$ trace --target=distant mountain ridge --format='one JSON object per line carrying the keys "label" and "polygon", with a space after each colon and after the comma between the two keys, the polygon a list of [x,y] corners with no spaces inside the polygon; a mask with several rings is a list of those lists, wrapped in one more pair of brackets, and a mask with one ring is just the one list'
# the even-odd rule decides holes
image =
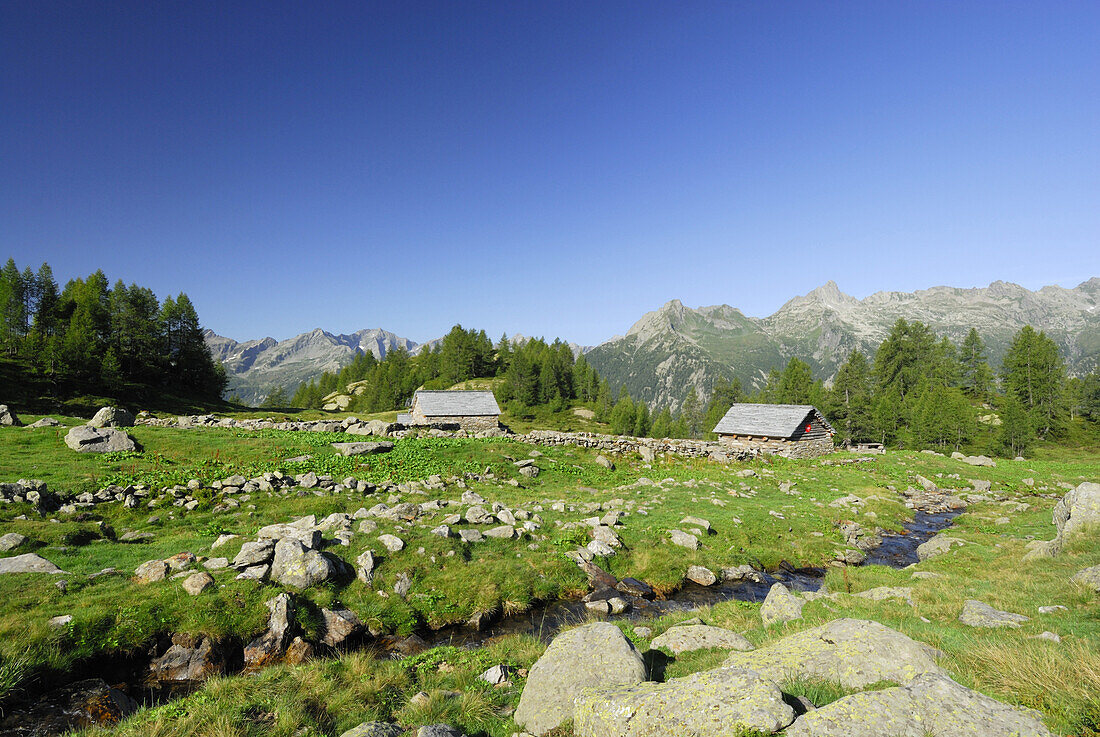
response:
{"label": "distant mountain ridge", "polygon": [[1100,279],[1093,278],[1071,289],[1048,285],[1034,292],[1015,284],[997,281],[984,288],[935,287],[914,292],[878,292],[861,300],[843,293],[832,280],[803,296],[794,297],[765,319],[749,317],[730,305],[687,308],[677,299],[643,316],[626,332],[586,352],[587,360],[615,387],[625,384],[633,396],[653,405],[679,406],[690,385],[705,397],[718,377],[738,378],[748,388],[759,385],[770,368],[783,366],[793,355],[808,361],[818,377],[831,377],[854,348],[871,355],[897,319],[920,320],[958,344],[974,326],[986,342],[991,364],[996,368],[1013,335],[1027,323],[1047,333],[1062,349],[1071,373],[1085,373],[1097,367],[1100,356]]}
{"label": "distant mountain ridge", "polygon": [[349,334],[333,334],[318,328],[283,341],[278,341],[269,337],[241,342],[217,334],[209,330],[204,331],[204,338],[214,357],[225,366],[229,379],[227,394],[237,394],[245,403],[260,403],[275,387],[285,387],[290,394],[301,384],[315,378],[325,371],[337,371],[359,355],[370,353],[380,360],[386,353],[399,347],[413,352],[418,343],[382,329],[365,329]]}
{"label": "distant mountain ridge", "polygon": [[[592,348],[570,343],[575,355],[583,354],[616,391],[625,384],[633,397],[655,406],[678,408],[691,385],[705,399],[718,376],[737,377],[747,389],[760,384],[770,368],[783,366],[793,355],[808,361],[819,378],[830,378],[852,350],[860,349],[870,357],[898,318],[921,321],[959,344],[973,326],[986,343],[991,364],[996,369],[1013,335],[1027,323],[1045,332],[1060,345],[1072,374],[1083,374],[1100,366],[1100,278],[1092,278],[1072,289],[1049,285],[1033,292],[1019,285],[998,281],[981,288],[934,287],[909,293],[881,291],[860,300],[842,292],[834,281],[788,301],[768,318],[750,317],[729,304],[690,308],[675,299],[641,317],[627,332]],[[279,385],[289,392],[326,371],[337,371],[359,354],[370,352],[378,359],[399,346],[413,353],[434,348],[442,337],[421,344],[381,329],[361,330],[346,336],[317,329],[283,341],[268,338],[240,342],[206,331],[204,337],[215,358],[225,364],[230,380],[228,392],[256,404]],[[528,340],[517,332],[512,340]]]}

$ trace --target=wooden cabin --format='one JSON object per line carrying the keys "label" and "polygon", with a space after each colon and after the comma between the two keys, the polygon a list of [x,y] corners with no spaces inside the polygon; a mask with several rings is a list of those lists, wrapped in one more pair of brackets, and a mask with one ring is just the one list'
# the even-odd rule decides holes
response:
{"label": "wooden cabin", "polygon": [[810,458],[834,452],[833,436],[835,431],[820,412],[812,405],[780,405],[740,403],[733,405],[713,429],[720,442],[732,448],[753,450],[796,458]]}

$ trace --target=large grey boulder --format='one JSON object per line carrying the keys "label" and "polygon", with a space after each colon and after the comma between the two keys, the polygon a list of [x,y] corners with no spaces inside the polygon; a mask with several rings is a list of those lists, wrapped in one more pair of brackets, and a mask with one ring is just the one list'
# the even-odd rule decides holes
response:
{"label": "large grey boulder", "polygon": [[321,531],[315,527],[299,526],[295,524],[280,523],[266,526],[258,530],[257,537],[263,540],[271,540],[280,541],[286,539],[298,540],[306,548],[315,549],[320,548],[323,540]]}
{"label": "large grey boulder", "polygon": [[661,683],[649,682],[607,689],[586,689],[574,702],[574,734],[578,737],[660,737],[667,735],[715,735],[738,734],[742,729],[773,733],[785,727],[794,719],[794,711],[784,700],[779,686],[747,669],[720,668]]}
{"label": "large grey boulder", "polygon": [[88,421],[87,426],[95,428],[124,427],[130,427],[134,426],[135,418],[133,414],[126,409],[108,406],[98,410],[91,420]]}
{"label": "large grey boulder", "polygon": [[27,553],[21,555],[5,558],[0,558],[0,574],[21,573],[62,573],[63,571],[51,562],[34,553]]}
{"label": "large grey boulder", "polygon": [[923,737],[929,735],[950,735],[954,737],[1049,737],[1050,733],[1044,725],[1038,712],[1010,706],[960,685],[944,675],[928,673],[920,676],[905,686],[851,695],[799,717],[784,733],[788,737]]}
{"label": "large grey boulder", "polygon": [[931,538],[917,547],[917,555],[919,560],[923,561],[949,552],[952,548],[967,545],[966,541],[959,538],[940,533]]}
{"label": "large grey boulder", "polygon": [[254,542],[247,542],[243,544],[241,549],[233,561],[233,567],[240,569],[246,568],[269,562],[273,558],[276,541],[272,539],[264,539]]}
{"label": "large grey boulder", "polygon": [[1086,527],[1100,527],[1100,484],[1089,482],[1083,482],[1064,496],[1055,506],[1052,515],[1052,520],[1056,528],[1056,535],[1051,541],[1033,541],[1029,546],[1029,552],[1023,557],[1025,561],[1057,556],[1061,551],[1067,538],[1073,535],[1083,532]]}
{"label": "large grey boulder", "polygon": [[738,633],[722,628],[706,625],[689,625],[673,626],[650,642],[651,649],[665,649],[675,654],[696,650],[718,648],[741,651],[748,651],[753,649],[752,643]]}
{"label": "large grey boulder", "polygon": [[995,609],[984,602],[973,600],[966,600],[959,618],[960,622],[972,627],[990,628],[1007,627],[1019,627],[1021,623],[1030,620],[1026,616]]}
{"label": "large grey boulder", "polygon": [[23,424],[13,410],[8,405],[0,404],[0,426],[21,426]]}
{"label": "large grey boulder", "polygon": [[647,677],[643,658],[616,626],[602,622],[587,625],[559,634],[531,669],[513,720],[534,735],[542,735],[573,716],[573,700],[586,688],[606,688],[640,683]]}
{"label": "large grey boulder", "polygon": [[849,688],[860,688],[885,679],[904,684],[925,673],[947,674],[935,661],[941,654],[938,650],[874,621],[853,619],[840,619],[821,626],[790,635],[769,646],[751,652],[731,654],[722,664],[727,667],[748,668],[771,680],[781,682],[793,676],[824,679],[836,681]]}
{"label": "large grey boulder", "polygon": [[336,567],[328,558],[318,551],[307,548],[298,540],[291,538],[284,538],[276,544],[269,577],[278,583],[298,589],[304,589],[321,583],[335,577],[337,573]]}
{"label": "large grey boulder", "polygon": [[392,450],[395,445],[391,442],[340,442],[331,444],[342,456],[353,456],[384,453]]}
{"label": "large grey boulder", "polygon": [[81,424],[70,429],[65,437],[65,442],[68,447],[78,452],[87,453],[101,453],[125,451],[132,451],[137,449],[136,443],[123,431],[110,428],[100,429]]}
{"label": "large grey boulder", "polygon": [[35,429],[46,427],[53,427],[60,426],[61,423],[57,420],[51,417],[44,417],[27,426],[28,428]]}
{"label": "large grey boulder", "polygon": [[1077,572],[1071,579],[1072,582],[1090,588],[1095,592],[1100,593],[1100,566],[1095,566],[1083,569]]}
{"label": "large grey boulder", "polygon": [[277,660],[283,656],[292,640],[296,622],[295,605],[290,595],[284,592],[264,603],[270,613],[267,630],[244,648],[244,660],[246,667],[254,670]]}
{"label": "large grey boulder", "polygon": [[801,619],[801,611],[806,601],[794,595],[781,583],[777,582],[771,588],[761,607],[760,614],[765,627],[777,622],[786,622]]}

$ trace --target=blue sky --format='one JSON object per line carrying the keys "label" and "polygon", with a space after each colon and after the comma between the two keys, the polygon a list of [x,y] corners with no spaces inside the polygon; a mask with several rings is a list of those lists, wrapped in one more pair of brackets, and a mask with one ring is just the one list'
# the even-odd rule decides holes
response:
{"label": "blue sky", "polygon": [[109,277],[191,296],[205,325],[232,338],[287,337],[319,326],[336,333],[380,326],[420,342],[442,334],[453,324],[595,343],[626,330],[641,314],[675,297],[690,305],[729,303],[759,317],[832,278],[849,294],[1012,281],[1034,288],[1055,282],[1070,287],[1100,273],[1100,2],[478,2],[396,3],[66,2],[0,2],[0,255],[34,267],[47,260],[62,281],[102,267]]}

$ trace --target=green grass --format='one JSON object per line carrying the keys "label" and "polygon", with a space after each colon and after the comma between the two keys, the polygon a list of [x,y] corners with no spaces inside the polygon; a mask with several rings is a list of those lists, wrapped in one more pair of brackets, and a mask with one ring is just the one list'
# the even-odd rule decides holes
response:
{"label": "green grass", "polygon": [[[864,464],[833,464],[843,453],[816,462],[768,458],[730,467],[703,461],[661,460],[646,468],[638,458],[616,457],[614,471],[595,464],[595,452],[571,447],[538,448],[539,477],[521,478],[512,462],[537,449],[509,439],[404,439],[389,454],[355,459],[335,455],[328,443],[361,438],[339,434],[139,427],[131,429],[145,452],[104,457],[76,454],[62,444],[64,429],[0,428],[0,481],[37,476],[62,493],[95,489],[107,483],[160,485],[276,470],[401,483],[437,474],[449,478],[490,468],[497,481],[463,483],[489,500],[539,515],[542,529],[522,539],[468,545],[430,535],[430,528],[467,505],[447,508],[413,524],[380,521],[377,534],[355,534],[350,547],[329,549],[349,562],[370,548],[380,559],[372,588],[353,580],[298,593],[307,637],[317,637],[316,608],[344,605],[367,622],[397,634],[464,621],[479,611],[521,612],[542,602],[585,592],[586,579],[564,553],[590,539],[579,521],[613,506],[630,512],[619,532],[625,547],[601,564],[617,576],[642,578],[662,592],[674,591],[691,563],[718,569],[756,560],[766,564],[822,565],[845,546],[835,526],[844,519],[898,531],[910,517],[900,494],[920,474],[946,487],[969,488],[969,478],[991,481],[991,501],[973,504],[957,521],[955,533],[971,544],[918,566],[943,578],[912,580],[910,572],[876,567],[832,569],[825,581],[831,591],[855,593],[879,585],[913,586],[915,606],[845,597],[806,604],[803,621],[763,630],[758,605],[732,602],[703,612],[708,623],[732,627],[760,646],[785,634],[842,616],[872,618],[947,651],[949,668],[958,680],[1004,700],[1040,709],[1060,732],[1090,734],[1100,679],[1090,675],[1100,643],[1100,617],[1095,597],[1067,582],[1077,569],[1100,563],[1100,553],[1086,545],[1070,546],[1059,559],[1019,564],[1028,537],[1051,538],[1050,510],[1065,485],[1100,477],[1100,453],[1037,458],[983,469],[925,453],[889,453]],[[54,586],[55,578],[33,574],[0,576],[0,689],[56,681],[67,673],[85,672],[99,659],[141,651],[158,633],[183,632],[248,639],[264,629],[264,604],[280,587],[234,580],[230,571],[215,572],[218,587],[193,599],[174,581],[138,586],[128,579],[137,564],[186,550],[211,556],[210,545],[224,531],[242,536],[214,554],[230,558],[266,524],[390,503],[389,494],[273,495],[258,492],[238,509],[214,513],[211,498],[191,513],[172,506],[124,509],[119,504],[99,505],[82,522],[64,515],[38,516],[29,505],[0,505],[0,532],[18,531],[34,541],[32,549],[71,573],[65,594]],[[533,639],[512,637],[473,653],[442,648],[397,664],[362,653],[294,668],[278,667],[253,678],[219,678],[188,699],[142,713],[121,727],[119,734],[336,734],[369,718],[395,719],[406,725],[446,720],[478,735],[516,732],[507,715],[523,685],[492,690],[474,679],[496,661],[526,668],[542,649]],[[1033,617],[1018,631],[974,631],[956,622],[967,597]],[[671,546],[667,535],[687,514],[707,518],[714,527],[697,552]],[[666,664],[666,679],[720,665],[724,652],[685,653]],[[400,501],[457,500],[465,489],[453,482],[444,490],[400,493]],[[408,544],[399,554],[386,553],[375,538],[384,531],[399,535]],[[399,572],[412,576],[412,593],[405,601],[390,593]],[[127,545],[113,539],[127,530],[150,531],[153,542]],[[859,509],[829,507],[828,503],[851,493],[867,500]],[[1063,636],[1062,646],[1025,638],[1046,629]],[[821,684],[796,685],[820,699],[837,694]],[[51,630],[46,621],[59,614],[73,614],[71,626]],[[1056,616],[1037,615],[1037,606],[1058,603],[1070,608]],[[421,689],[430,695],[424,706],[412,708],[407,699]],[[687,614],[651,623],[657,634]],[[1021,513],[999,503],[1003,498],[1031,505]],[[123,575],[87,577],[109,566]],[[780,483],[793,482],[797,495],[782,494]],[[313,455],[308,462],[288,463],[286,458]],[[758,475],[748,479],[735,474],[747,467]],[[441,693],[461,690],[459,700]]]}

